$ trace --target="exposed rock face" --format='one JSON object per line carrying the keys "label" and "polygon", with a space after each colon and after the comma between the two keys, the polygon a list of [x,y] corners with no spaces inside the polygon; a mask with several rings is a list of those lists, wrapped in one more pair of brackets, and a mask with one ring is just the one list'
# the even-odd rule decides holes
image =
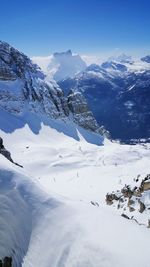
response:
{"label": "exposed rock face", "polygon": [[150,181],[147,181],[143,183],[143,190],[145,191],[150,190]]}
{"label": "exposed rock face", "polygon": [[12,156],[11,158],[11,153],[7,150],[6,149],[3,144],[3,140],[0,136],[0,154],[1,154],[5,157],[11,162],[16,165],[22,168],[23,168],[23,166],[13,161]]}
{"label": "exposed rock face", "polygon": [[15,74],[4,61],[0,58],[0,80],[7,80],[5,81],[10,80],[16,80],[16,76]]}
{"label": "exposed rock face", "polygon": [[10,161],[13,162],[13,160],[12,160],[10,152],[6,150],[3,144],[3,140],[0,136],[0,154],[1,154],[5,157]]}
{"label": "exposed rock face", "polygon": [[[38,66],[32,63],[30,59],[22,53],[12,47],[8,44],[0,41],[0,108],[4,109],[12,113],[20,114],[24,112],[29,111],[40,114],[45,114],[52,118],[57,118],[59,117],[64,118],[68,117],[73,119],[77,123],[81,126],[85,128],[93,131],[97,131],[99,127],[91,112],[88,109],[87,104],[85,100],[81,94],[71,94],[67,97],[64,97],[63,91],[61,89],[54,80],[47,79]],[[71,51],[67,51],[67,57],[74,57],[71,53]],[[63,57],[64,55],[55,54],[55,58]]]}
{"label": "exposed rock face", "polygon": [[56,118],[59,116],[65,116],[69,110],[65,109],[66,106],[62,91],[57,84],[53,81],[46,82],[45,77],[37,65],[33,64],[31,60],[26,56],[6,43],[0,41],[0,102],[0,106],[6,110],[14,113],[20,113],[24,111],[27,105],[30,111],[45,113],[50,116]]}
{"label": "exposed rock face", "polygon": [[68,106],[73,115],[75,120],[77,123],[78,124],[83,127],[102,134],[101,128],[100,128],[95,119],[92,113],[89,109],[86,101],[82,94],[80,92],[70,91],[69,95],[68,96]]}

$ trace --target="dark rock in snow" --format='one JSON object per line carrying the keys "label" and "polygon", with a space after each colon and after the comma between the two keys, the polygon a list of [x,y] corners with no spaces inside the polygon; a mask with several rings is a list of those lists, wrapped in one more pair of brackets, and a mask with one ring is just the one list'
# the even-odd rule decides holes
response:
{"label": "dark rock in snow", "polygon": [[139,208],[139,212],[142,213],[144,212],[145,208],[146,208],[144,203],[140,200],[138,200],[140,207]]}
{"label": "dark rock in snow", "polygon": [[10,257],[6,257],[2,260],[0,260],[0,267],[12,267],[12,258]]}
{"label": "dark rock in snow", "polygon": [[3,144],[3,140],[0,136],[0,154],[1,154],[5,157],[10,161],[13,162],[13,160],[12,160],[10,152],[6,150]]}
{"label": "dark rock in snow", "polygon": [[7,150],[5,148],[3,144],[3,140],[0,136],[0,154],[1,154],[5,157],[11,162],[16,165],[22,168],[23,168],[23,166],[13,161],[12,156],[11,158],[11,153]]}
{"label": "dark rock in snow", "polygon": [[129,217],[125,214],[124,213],[120,215],[123,217],[124,217],[124,218],[129,220],[131,218]]}

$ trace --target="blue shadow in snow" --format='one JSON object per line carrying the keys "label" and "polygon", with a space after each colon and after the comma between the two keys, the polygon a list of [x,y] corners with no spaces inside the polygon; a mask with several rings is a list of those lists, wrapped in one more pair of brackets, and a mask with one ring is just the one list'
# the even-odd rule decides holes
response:
{"label": "blue shadow in snow", "polygon": [[6,133],[11,133],[15,131],[16,129],[20,129],[27,125],[33,133],[37,135],[40,131],[42,126],[42,124],[54,129],[58,132],[63,133],[63,134],[72,138],[79,142],[80,139],[78,133],[79,132],[88,143],[90,143],[98,145],[102,145],[103,143],[103,137],[94,133],[88,131],[78,126],[72,122],[70,121],[65,122],[62,120],[58,119],[56,120],[52,119],[42,116],[37,116],[36,114],[32,113],[26,113],[20,116],[21,115],[16,116],[18,115],[11,114],[3,110],[0,110],[0,130],[4,131]]}

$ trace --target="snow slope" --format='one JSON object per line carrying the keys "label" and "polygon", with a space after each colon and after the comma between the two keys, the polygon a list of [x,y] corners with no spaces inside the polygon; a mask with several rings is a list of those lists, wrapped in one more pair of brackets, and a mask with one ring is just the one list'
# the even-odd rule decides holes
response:
{"label": "snow slope", "polygon": [[[3,139],[5,147],[10,151],[14,160],[25,167],[22,169],[12,164],[0,155],[0,211],[1,215],[0,232],[0,258],[11,254],[14,260],[13,267],[33,267],[37,266],[50,267],[149,267],[150,257],[150,250],[149,246],[150,232],[145,226],[140,226],[133,221],[122,218],[117,210],[105,205],[105,194],[129,182],[139,174],[144,175],[150,172],[149,167],[149,158],[150,154],[149,145],[123,146],[116,143],[112,143],[95,134],[82,129],[73,123],[60,120],[49,120],[45,117],[41,117],[28,113],[21,117],[0,110],[0,135]],[[99,203],[92,206],[91,201]]]}

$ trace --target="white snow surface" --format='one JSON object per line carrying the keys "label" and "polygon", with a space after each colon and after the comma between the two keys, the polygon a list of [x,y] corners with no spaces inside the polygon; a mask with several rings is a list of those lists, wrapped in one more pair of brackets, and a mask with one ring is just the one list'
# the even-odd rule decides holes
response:
{"label": "white snow surface", "polygon": [[[5,147],[10,151],[14,161],[20,163],[25,168],[19,168],[0,155],[0,258],[13,254],[13,267],[121,267],[149,267],[150,259],[150,230],[143,226],[139,226],[136,222],[122,218],[116,208],[105,206],[105,193],[121,188],[125,184],[131,183],[133,179],[139,174],[143,176],[150,172],[149,162],[150,148],[149,144],[132,146],[113,143],[78,127],[73,123],[60,120],[51,120],[28,113],[21,117],[0,111],[0,135],[3,139]],[[99,206],[91,205],[90,201],[97,202]]]}

